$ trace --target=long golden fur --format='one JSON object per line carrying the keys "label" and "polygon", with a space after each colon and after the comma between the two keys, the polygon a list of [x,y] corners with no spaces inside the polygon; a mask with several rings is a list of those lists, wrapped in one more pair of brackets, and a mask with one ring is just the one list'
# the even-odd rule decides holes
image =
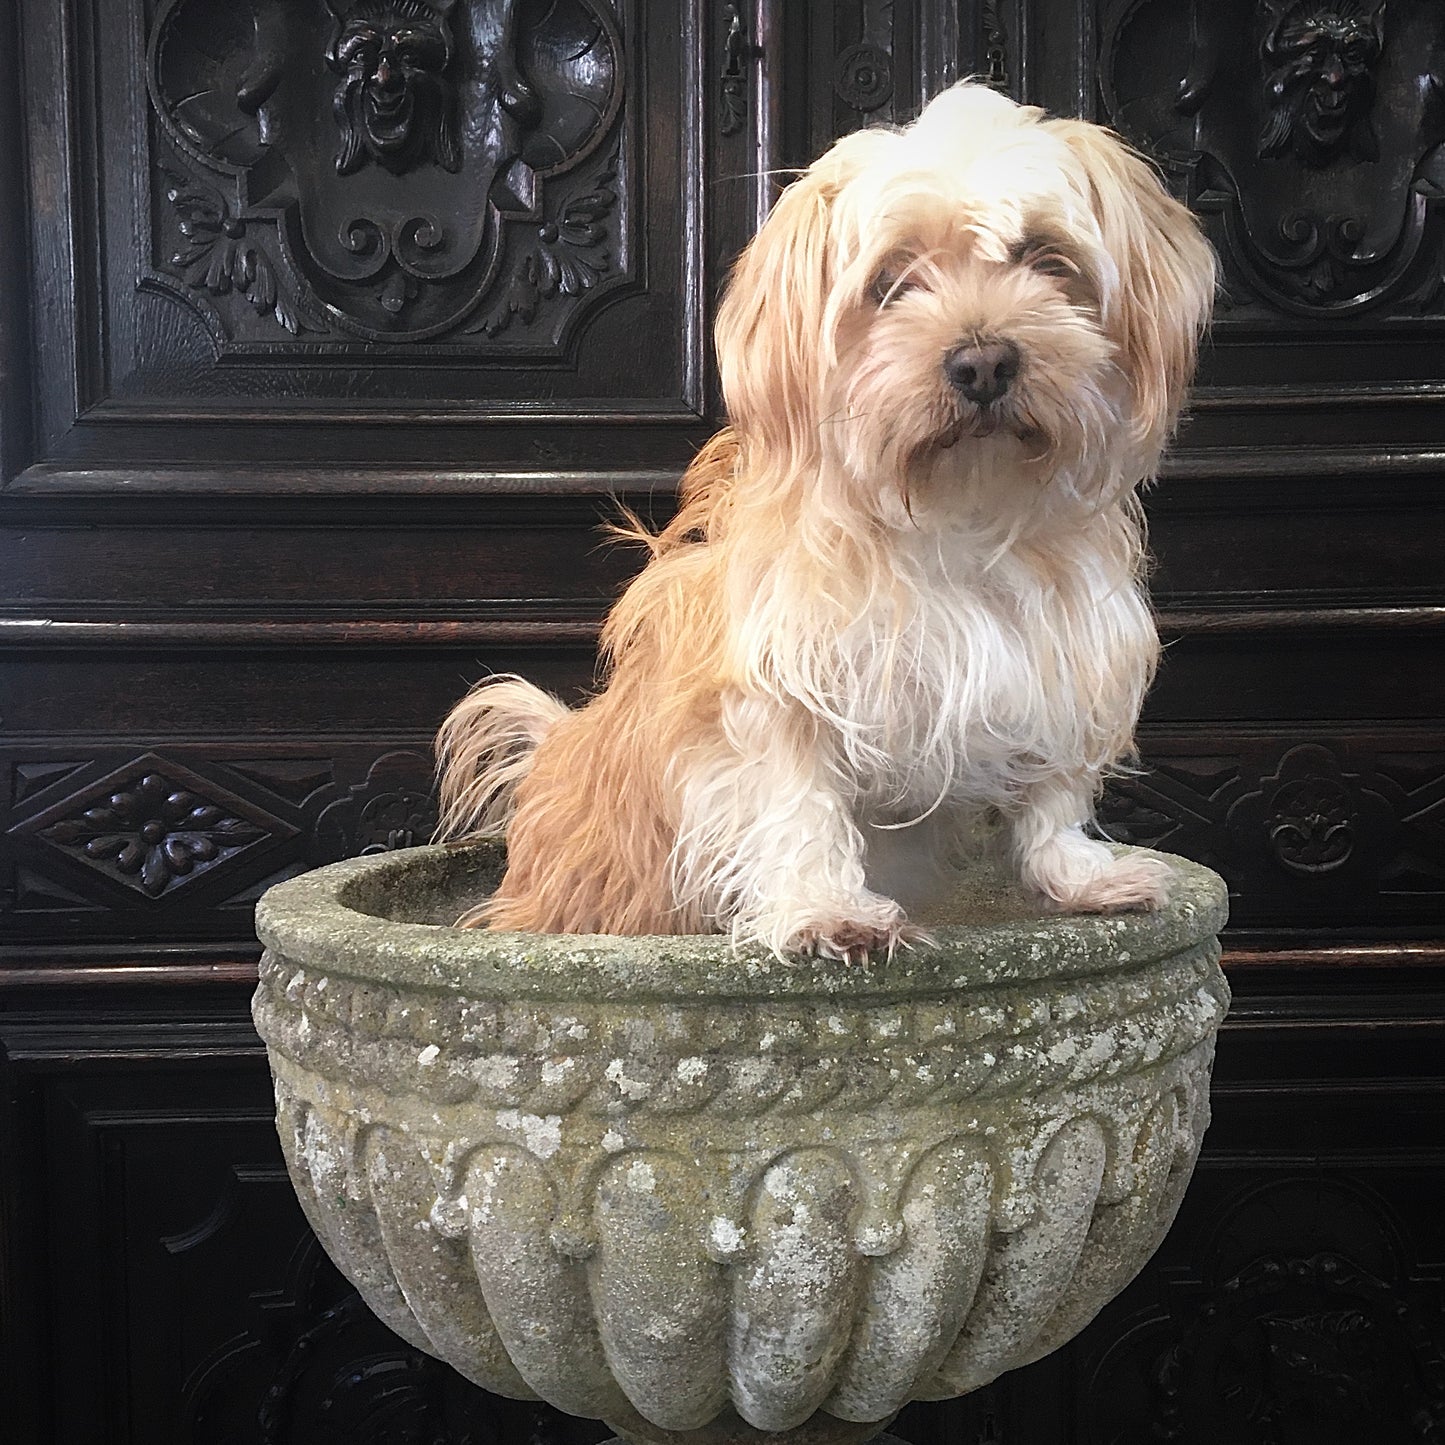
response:
{"label": "long golden fur", "polygon": [[770,946],[847,957],[911,937],[901,894],[924,892],[931,864],[987,810],[1006,819],[1021,876],[1056,907],[1097,910],[1157,905],[1165,882],[1157,865],[1115,855],[1083,832],[1103,777],[1127,755],[1158,642],[1140,582],[1144,549],[1136,487],[1152,475],[1177,420],[1214,289],[1214,261],[1193,220],[1142,161],[1103,129],[1018,106],[984,88],[965,84],[942,94],[907,130],[872,129],[844,138],[786,191],[736,268],[715,329],[730,424],[694,460],[675,521],[647,542],[651,559],[614,608],[603,633],[607,688],[575,712],[515,677],[487,680],[459,705],[441,731],[443,837],[506,833],[509,867],[498,891],[469,920],[508,930],[625,933],[723,931]]}

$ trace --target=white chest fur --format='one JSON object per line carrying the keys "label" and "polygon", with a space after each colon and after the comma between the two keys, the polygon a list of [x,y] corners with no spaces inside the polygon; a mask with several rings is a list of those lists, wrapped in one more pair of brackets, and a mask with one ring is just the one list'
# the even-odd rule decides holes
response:
{"label": "white chest fur", "polygon": [[832,694],[840,759],[862,805],[881,820],[901,822],[940,802],[1005,805],[1027,784],[1056,771],[1099,773],[1128,748],[1156,648],[1151,614],[1122,558],[1090,544],[1013,550],[995,559],[980,558],[966,536],[944,532],[917,535],[898,557],[896,585],[878,594],[839,632]]}

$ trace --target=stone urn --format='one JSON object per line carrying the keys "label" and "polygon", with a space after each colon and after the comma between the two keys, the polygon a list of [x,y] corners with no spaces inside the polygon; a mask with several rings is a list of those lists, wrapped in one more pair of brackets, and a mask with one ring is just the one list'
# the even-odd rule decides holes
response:
{"label": "stone urn", "polygon": [[907,1402],[963,1394],[1064,1344],[1140,1270],[1171,1224],[1206,1129],[1214,1037],[1229,1000],[1214,938],[1226,915],[1225,887],[1209,870],[1175,858],[1172,902],[1162,912],[1100,917],[1049,916],[985,875],[968,880],[935,929],[938,943],[859,966],[779,957],[717,937],[540,936],[455,930],[449,922],[495,883],[502,857],[490,846],[421,847],[334,864],[271,889],[257,910],[265,951],[253,1010],[274,1071],[280,1135],[294,1186],[318,1238],[386,1325],[488,1390],[604,1420],[631,1445],[871,1442]]}

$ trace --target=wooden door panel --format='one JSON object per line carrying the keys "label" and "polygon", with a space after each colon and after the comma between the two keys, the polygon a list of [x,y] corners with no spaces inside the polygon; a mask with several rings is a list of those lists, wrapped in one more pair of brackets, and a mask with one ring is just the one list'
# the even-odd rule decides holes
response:
{"label": "wooden door panel", "polygon": [[[130,454],[161,464],[208,461],[453,464],[458,449],[492,464],[505,454],[530,462],[517,426],[627,420],[610,464],[627,462],[629,432],[696,430],[707,390],[706,318],[719,258],[708,250],[703,67],[713,45],[701,0],[683,6],[528,0],[422,7],[408,23],[401,8],[178,0],[63,6],[36,2],[25,9],[26,71],[35,78],[30,174],[35,255],[37,461],[122,466]],[[398,98],[379,92],[376,70],[404,76]],[[415,57],[388,50],[404,32]],[[725,220],[714,241],[737,231]]]}

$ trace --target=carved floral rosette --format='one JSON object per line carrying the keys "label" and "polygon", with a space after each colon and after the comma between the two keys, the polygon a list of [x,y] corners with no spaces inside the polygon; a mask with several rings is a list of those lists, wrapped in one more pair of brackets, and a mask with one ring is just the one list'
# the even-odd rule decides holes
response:
{"label": "carved floral rosette", "polygon": [[335,865],[271,891],[257,915],[266,945],[254,1016],[271,1053],[282,1143],[298,1194],[321,1241],[388,1326],[491,1391],[606,1420],[636,1440],[701,1429],[730,1409],[762,1431],[788,1431],[822,1412],[838,1421],[886,1421],[910,1400],[962,1394],[1063,1344],[1139,1271],[1171,1224],[1206,1129],[1214,1037],[1229,1000],[1213,936],[1224,919],[1223,887],[1211,872],[1176,859],[1176,895],[1164,913],[1107,919],[1031,919],[941,930],[940,946],[855,968],[731,949],[722,939],[601,939],[466,933],[410,920],[464,854],[423,848]]}

